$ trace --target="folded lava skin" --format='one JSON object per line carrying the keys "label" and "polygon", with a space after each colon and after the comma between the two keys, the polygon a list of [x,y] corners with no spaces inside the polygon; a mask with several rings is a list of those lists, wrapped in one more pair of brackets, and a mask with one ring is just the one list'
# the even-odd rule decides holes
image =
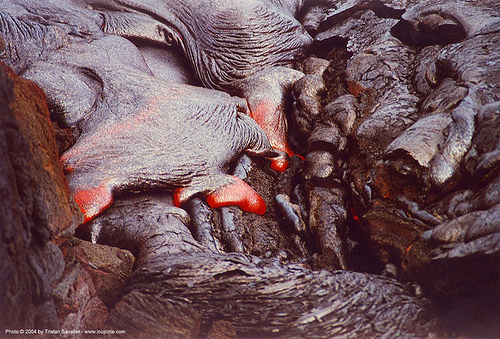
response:
{"label": "folded lava skin", "polygon": [[[244,183],[224,174],[231,162],[245,150],[252,154],[273,157],[272,168],[284,172],[293,153],[288,143],[284,106],[287,90],[303,74],[288,67],[303,55],[313,40],[293,16],[299,4],[277,4],[260,1],[218,1],[215,7],[199,1],[162,2],[92,1],[73,3],[62,1],[43,3],[31,1],[14,1],[1,6],[3,21],[2,32],[7,42],[7,62],[25,77],[35,81],[46,91],[56,120],[73,129],[78,138],[76,145],[62,156],[70,185],[87,221],[111,205],[113,193],[129,190],[163,188],[174,189],[178,205],[196,193],[213,194],[208,200],[214,206],[233,204],[260,214],[264,213],[265,205],[261,198]],[[185,54],[195,73],[205,86],[244,96],[246,101],[211,90],[167,84],[155,78],[135,46],[116,35],[135,40],[146,40],[179,47]],[[23,8],[29,8],[35,19],[23,18]],[[248,116],[259,123],[265,133]],[[278,158],[270,146],[279,152]]]}
{"label": "folded lava skin", "polygon": [[297,1],[280,2],[256,0],[240,0],[236,1],[222,0],[210,2],[204,1],[105,1],[89,1],[92,7],[102,15],[102,31],[134,39],[141,39],[168,45],[175,45],[183,50],[195,73],[206,87],[222,90],[245,97],[249,103],[250,114],[266,132],[273,147],[281,153],[280,157],[272,161],[271,167],[279,171],[284,171],[288,166],[287,156],[295,155],[287,141],[287,127],[284,109],[284,103],[287,92],[291,87],[303,74],[288,67],[305,56],[314,41],[304,28],[294,17],[302,4]]}

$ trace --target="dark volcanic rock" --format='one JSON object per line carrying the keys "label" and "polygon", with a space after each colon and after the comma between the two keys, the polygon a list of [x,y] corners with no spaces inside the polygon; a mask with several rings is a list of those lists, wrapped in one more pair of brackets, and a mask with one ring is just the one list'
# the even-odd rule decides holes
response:
{"label": "dark volcanic rock", "polygon": [[[34,197],[30,208],[35,210],[30,213],[38,214],[40,219],[36,223],[45,224],[53,235],[58,235],[69,227],[75,225],[75,207],[71,200],[68,190],[66,181],[62,173],[62,168],[57,150],[54,130],[51,123],[44,93],[33,83],[19,78],[10,70],[2,65],[4,73],[14,81],[12,88],[15,98],[5,104],[4,109],[10,107],[11,111],[19,125],[19,132],[25,136],[28,148],[23,152],[30,152],[33,159],[28,158],[24,164],[22,156],[13,157],[19,168],[32,168],[31,174],[20,172],[19,175],[25,175],[19,181],[31,186],[29,190],[36,192],[36,197]],[[10,132],[6,129],[3,129],[4,133]],[[12,136],[13,141],[19,139]],[[32,162],[31,166],[26,164]]]}
{"label": "dark volcanic rock", "polygon": [[346,226],[347,215],[346,206],[346,198],[345,193],[342,189],[315,187],[310,192],[309,202],[310,206],[309,223],[309,228],[313,235],[319,248],[320,260],[320,264],[329,267],[334,267],[338,269],[347,269],[346,249],[344,242],[347,233]]}
{"label": "dark volcanic rock", "polygon": [[[494,313],[498,313],[498,268],[498,230],[493,220],[500,217],[496,206],[498,202],[498,104],[500,97],[498,62],[499,55],[498,32],[500,7],[490,2],[444,1],[423,1],[409,5],[402,17],[392,19],[358,5],[369,2],[349,2],[344,10],[357,15],[341,15],[341,7],[320,27],[316,40],[337,42],[333,50],[344,49],[352,54],[345,64],[345,72],[332,68],[342,63],[334,59],[327,74],[328,102],[324,111],[348,136],[351,128],[355,131],[349,139],[347,150],[347,182],[355,209],[360,218],[362,228],[370,237],[369,245],[383,262],[396,264],[403,276],[420,282],[435,295],[445,310],[461,308],[470,301],[474,320],[492,327],[491,331],[476,332],[488,336],[496,330]],[[342,82],[352,95],[347,105],[329,94],[343,94],[339,87]],[[479,304],[489,296],[494,306],[481,312]],[[464,312],[458,312],[455,316],[449,315],[450,327]],[[464,326],[458,326],[466,334],[469,330]]]}
{"label": "dark volcanic rock", "polygon": [[290,158],[290,166],[288,170],[284,172],[279,172],[269,169],[263,170],[263,165],[258,163],[252,164],[247,175],[249,184],[256,188],[268,206],[268,210],[265,215],[259,216],[233,209],[234,221],[236,225],[236,230],[246,248],[246,252],[257,256],[270,257],[280,257],[286,261],[292,261],[299,260],[304,255],[304,238],[297,243],[296,234],[280,211],[277,207],[276,196],[279,194],[285,194],[291,196],[294,188],[298,183],[303,161],[296,156]]}

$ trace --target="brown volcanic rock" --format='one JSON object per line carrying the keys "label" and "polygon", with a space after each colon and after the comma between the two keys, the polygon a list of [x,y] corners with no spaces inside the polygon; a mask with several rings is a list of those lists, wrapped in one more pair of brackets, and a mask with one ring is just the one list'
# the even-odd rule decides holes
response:
{"label": "brown volcanic rock", "polygon": [[51,123],[44,92],[32,82],[19,77],[10,69],[2,64],[0,68],[0,106],[2,110],[0,117],[0,194],[1,198],[0,213],[0,227],[2,238],[0,245],[0,254],[3,264],[0,268],[0,283],[3,287],[0,297],[0,309],[5,310],[0,318],[0,327],[11,329],[29,328],[66,329],[101,329],[108,314],[104,301],[110,305],[117,296],[131,272],[133,257],[130,252],[67,238],[82,220],[81,214],[72,200],[59,160],[54,129]]}
{"label": "brown volcanic rock", "polygon": [[14,80],[13,87],[15,100],[10,103],[11,110],[19,124],[21,134],[27,137],[27,141],[33,157],[33,171],[30,175],[34,178],[38,193],[37,202],[35,206],[45,213],[45,221],[52,234],[56,236],[71,226],[74,226],[79,213],[72,201],[59,159],[59,155],[57,151],[55,132],[50,119],[50,114],[47,106],[45,94],[36,84],[16,76],[14,72],[7,67],[2,66],[10,78]]}
{"label": "brown volcanic rock", "polygon": [[59,163],[54,133],[50,120],[44,94],[34,83],[20,78],[11,70],[2,64],[0,68],[0,136],[0,226],[2,237],[0,243],[0,255],[2,264],[0,268],[0,283],[3,287],[0,296],[0,309],[5,310],[0,317],[0,326],[13,329],[26,327],[54,328],[58,327],[51,286],[64,270],[64,263],[60,250],[50,241],[59,237],[63,231],[75,227],[80,216],[74,209],[70,201],[69,191],[62,175],[62,168]]}

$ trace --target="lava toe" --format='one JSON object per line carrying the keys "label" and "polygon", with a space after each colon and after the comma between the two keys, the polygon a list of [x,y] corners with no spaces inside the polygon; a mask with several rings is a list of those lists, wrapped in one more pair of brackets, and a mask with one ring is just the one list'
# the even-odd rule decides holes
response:
{"label": "lava toe", "polygon": [[75,191],[73,195],[75,201],[78,205],[85,218],[84,223],[92,219],[101,213],[110,206],[113,202],[113,198],[111,190],[107,184],[104,183],[100,185],[89,189],[80,189]]}
{"label": "lava toe", "polygon": [[261,196],[242,180],[236,177],[232,177],[233,181],[229,184],[208,195],[206,199],[209,205],[214,208],[232,205],[238,205],[242,210],[262,215],[266,212],[266,205]]}

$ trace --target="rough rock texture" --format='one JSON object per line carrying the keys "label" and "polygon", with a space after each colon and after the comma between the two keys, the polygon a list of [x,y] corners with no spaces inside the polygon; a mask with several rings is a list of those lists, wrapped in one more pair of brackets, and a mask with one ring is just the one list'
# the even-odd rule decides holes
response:
{"label": "rough rock texture", "polygon": [[93,220],[90,227],[100,229],[98,242],[132,249],[137,256],[135,269],[119,302],[113,308],[105,326],[118,330],[126,330],[127,334],[140,337],[162,336],[175,337],[204,337],[218,331],[242,337],[248,336],[299,337],[304,336],[329,337],[333,335],[368,336],[387,334],[392,336],[427,335],[432,331],[434,322],[428,301],[414,296],[408,288],[390,278],[351,272],[312,271],[300,265],[284,265],[275,259],[263,259],[243,254],[216,254],[201,246],[193,239],[185,224],[190,222],[186,212],[172,206],[172,199],[162,194],[126,196],[104,213],[103,217]]}
{"label": "rough rock texture", "polygon": [[[20,220],[8,225],[1,244],[17,244],[27,234],[38,241],[24,242],[29,250],[13,261],[11,252],[4,251],[2,283],[9,284],[15,261],[24,287],[32,281],[43,281],[34,302],[22,304],[32,314],[50,308],[36,323],[70,329],[118,329],[137,336],[220,337],[299,337],[420,336],[497,337],[500,331],[499,230],[500,93],[499,54],[500,8],[496,1],[396,1],[352,0],[307,3],[297,15],[314,40],[312,54],[295,67],[306,75],[292,84],[292,102],[281,108],[288,114],[290,144],[295,153],[286,172],[276,172],[263,160],[251,161],[245,157],[233,169],[234,175],[247,181],[261,195],[269,208],[263,216],[246,213],[235,207],[212,209],[197,197],[181,208],[174,208],[170,192],[125,193],[118,196],[113,207],[76,233],[79,237],[106,245],[98,245],[74,238],[65,241],[54,236],[54,229],[75,229],[56,222],[53,226],[36,216],[29,233]],[[10,35],[0,42],[0,51],[21,73],[32,59],[42,59],[71,41],[91,36],[101,38],[100,17],[87,8],[69,15],[62,10],[57,25],[19,25],[39,38],[14,47]],[[15,187],[10,180],[0,181],[13,194],[5,194],[19,206],[33,206],[29,185],[28,171],[0,171],[23,178]],[[86,107],[89,97],[72,97],[54,90],[48,99],[54,107],[71,107],[76,98]],[[14,312],[4,315],[6,324],[18,324],[22,313],[14,299],[3,298]],[[150,68],[166,62],[150,51],[132,37]],[[41,269],[29,275],[23,260],[33,252]],[[9,215],[29,221],[38,209],[13,210]],[[174,79],[187,79],[186,62],[174,66]],[[166,81],[171,75],[155,69],[151,74]],[[60,130],[60,150],[71,144]],[[272,1],[296,9],[298,2]],[[48,241],[57,238],[63,254]],[[63,111],[52,109],[53,117],[60,118]],[[12,131],[10,122],[0,130]],[[0,22],[4,30],[10,20]],[[49,179],[59,183],[62,176]],[[57,85],[53,78],[46,84]]]}

